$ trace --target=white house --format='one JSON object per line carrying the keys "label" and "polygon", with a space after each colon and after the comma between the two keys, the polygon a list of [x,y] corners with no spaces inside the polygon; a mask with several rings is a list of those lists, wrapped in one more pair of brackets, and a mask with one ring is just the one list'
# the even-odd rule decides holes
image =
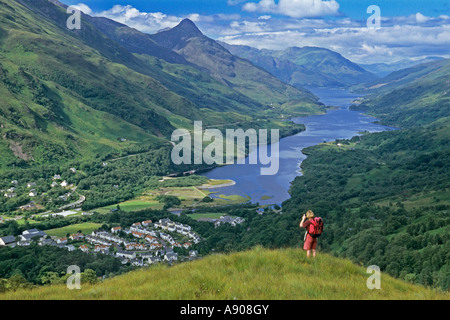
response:
{"label": "white house", "polygon": [[60,185],[63,187],[67,187],[68,185],[68,183],[65,179]]}
{"label": "white house", "polygon": [[169,262],[173,261],[177,261],[177,256],[179,256],[175,253],[173,252],[171,253],[166,253],[164,257],[164,261],[165,260]]}
{"label": "white house", "polygon": [[125,251],[117,250],[116,255],[117,257],[121,257],[129,259],[135,259],[136,257],[136,253],[134,252]]}
{"label": "white house", "polygon": [[37,190],[31,190],[28,195],[31,197],[35,197],[39,194],[35,191]]}
{"label": "white house", "polygon": [[15,237],[12,235],[8,236],[2,237],[0,239],[0,246],[5,246],[10,245],[14,243],[15,243]]}
{"label": "white house", "polygon": [[122,229],[120,226],[119,227],[115,227],[111,228],[111,232],[113,233],[117,233],[121,231]]}

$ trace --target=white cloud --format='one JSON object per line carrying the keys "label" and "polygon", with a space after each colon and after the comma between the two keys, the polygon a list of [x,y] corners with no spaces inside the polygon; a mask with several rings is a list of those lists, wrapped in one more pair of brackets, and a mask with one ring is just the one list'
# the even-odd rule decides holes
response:
{"label": "white cloud", "polygon": [[93,11],[91,9],[88,5],[81,3],[69,6],[75,9],[79,10],[85,14],[90,15],[91,15]]}
{"label": "white cloud", "polygon": [[429,21],[430,19],[430,18],[425,16],[419,12],[418,12],[415,17],[416,17],[416,22],[419,23],[424,23]]}
{"label": "white cloud", "polygon": [[276,4],[274,0],[261,0],[258,2],[249,2],[243,5],[243,10],[246,11],[251,12],[270,13],[287,16],[293,18],[318,17],[339,15],[339,3],[335,0],[280,0]]}
{"label": "white cloud", "polygon": [[[390,62],[406,58],[412,58],[430,55],[437,55],[449,58],[450,36],[450,23],[431,26],[425,26],[414,24],[386,24],[376,31],[363,27],[361,23],[345,21],[328,21],[315,19],[314,21],[299,21],[299,28],[282,29],[280,25],[276,31],[270,24],[271,20],[264,25],[257,25],[260,29],[253,32],[246,30],[250,25],[248,21],[246,25],[233,24],[228,33],[224,33],[218,40],[231,44],[246,45],[262,49],[282,50],[288,47],[296,46],[300,47],[307,46],[314,46],[326,48],[336,51],[353,61],[359,63]],[[293,20],[288,23],[293,25]]]}
{"label": "white cloud", "polygon": [[[95,14],[95,16],[99,16],[106,17],[141,31],[149,33],[154,33],[165,28],[173,28],[184,18],[165,14],[160,12],[142,12],[130,5],[123,6],[121,5],[114,5],[111,9]],[[195,19],[199,17],[192,13],[191,18]]]}

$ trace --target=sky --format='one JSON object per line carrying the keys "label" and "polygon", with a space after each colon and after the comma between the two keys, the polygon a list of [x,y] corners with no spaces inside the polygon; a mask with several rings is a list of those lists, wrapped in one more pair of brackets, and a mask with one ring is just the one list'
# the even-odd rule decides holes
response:
{"label": "sky", "polygon": [[[261,49],[283,50],[288,47],[318,46],[332,50],[357,63],[390,63],[406,59],[415,60],[429,56],[438,56],[450,58],[450,0],[444,0],[213,0],[59,0],[68,5],[74,5],[88,15],[107,17],[147,33],[155,33],[162,29],[175,27],[183,18],[190,18],[206,36],[232,44],[247,45]],[[371,5],[377,8],[368,10]]]}

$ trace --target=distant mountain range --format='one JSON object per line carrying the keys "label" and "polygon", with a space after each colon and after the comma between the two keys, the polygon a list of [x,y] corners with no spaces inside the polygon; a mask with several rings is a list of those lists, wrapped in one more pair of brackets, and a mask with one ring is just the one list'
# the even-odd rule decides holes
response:
{"label": "distant mountain range", "polygon": [[263,49],[261,50],[247,46],[237,45],[231,45],[221,42],[221,45],[227,49],[233,54],[246,59],[259,66],[267,70],[281,80],[298,88],[306,86],[319,87],[348,87],[353,85],[375,80],[378,77],[347,59],[338,53],[327,49],[315,47],[291,47],[281,51]]}
{"label": "distant mountain range", "polygon": [[358,64],[363,68],[371,72],[380,77],[384,77],[388,75],[393,72],[408,68],[421,64],[441,60],[445,58],[439,57],[427,57],[427,58],[416,60],[405,59],[389,64],[385,63],[365,64]]}

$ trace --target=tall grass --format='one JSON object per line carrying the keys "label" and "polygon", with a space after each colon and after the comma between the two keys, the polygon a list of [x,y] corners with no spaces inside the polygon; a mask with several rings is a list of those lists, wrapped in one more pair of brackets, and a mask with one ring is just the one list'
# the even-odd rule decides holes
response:
{"label": "tall grass", "polygon": [[450,299],[450,294],[410,284],[383,274],[381,278],[381,290],[369,290],[365,284],[370,275],[366,273],[366,268],[352,264],[350,261],[320,254],[316,259],[306,259],[304,251],[296,249],[266,250],[258,247],[250,251],[226,255],[222,254],[212,255],[200,260],[178,264],[171,267],[160,265],[136,271],[107,280],[95,285],[82,284],[81,290],[70,290],[63,286],[50,286],[29,290],[21,290],[0,295],[0,299],[78,299],[137,300],[141,299],[156,300],[283,300],[326,299],[340,300],[349,299],[361,300],[366,299]]}

